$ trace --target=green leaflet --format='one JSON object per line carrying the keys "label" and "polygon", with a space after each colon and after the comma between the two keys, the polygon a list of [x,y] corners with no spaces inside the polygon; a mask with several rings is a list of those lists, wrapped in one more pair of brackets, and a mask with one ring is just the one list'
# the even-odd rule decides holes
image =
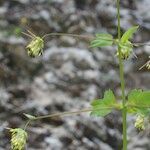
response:
{"label": "green leaflet", "polygon": [[102,99],[95,100],[91,103],[92,107],[92,110],[91,115],[96,116],[105,116],[110,113],[115,106],[116,102],[115,96],[114,95],[112,91],[110,90],[106,91],[104,94],[104,98]]}
{"label": "green leaflet", "polygon": [[96,38],[92,41],[91,42],[91,47],[98,47],[111,46],[113,43],[113,36],[109,34],[105,34],[101,33],[103,34],[96,34]]}
{"label": "green leaflet", "polygon": [[146,91],[138,90],[134,89],[136,90],[133,90],[129,93],[128,98],[127,107],[128,105],[128,112],[131,113],[141,113],[146,115],[147,114],[150,112],[150,91]]}
{"label": "green leaflet", "polygon": [[121,38],[121,42],[123,43],[127,42],[131,37],[132,39],[133,34],[136,32],[139,27],[140,26],[134,26],[130,28],[123,34],[123,36]]}

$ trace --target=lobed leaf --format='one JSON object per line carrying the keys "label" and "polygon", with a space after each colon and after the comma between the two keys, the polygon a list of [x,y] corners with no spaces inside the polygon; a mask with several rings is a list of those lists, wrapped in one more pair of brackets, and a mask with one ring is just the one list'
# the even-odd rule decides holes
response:
{"label": "lobed leaf", "polygon": [[132,39],[133,34],[136,32],[139,27],[140,26],[134,26],[130,28],[123,34],[123,36],[121,38],[121,42],[123,43],[127,42],[131,37]]}
{"label": "lobed leaf", "polygon": [[139,113],[148,114],[150,111],[150,91],[145,91],[134,89],[136,90],[133,90],[130,92],[128,96],[128,100],[127,105],[129,106],[128,108],[128,112],[133,113]]}
{"label": "lobed leaf", "polygon": [[91,115],[96,116],[105,116],[111,112],[113,108],[116,103],[116,100],[114,95],[112,91],[110,90],[106,91],[104,94],[104,98],[102,99],[95,100],[91,103],[92,107],[92,110]]}

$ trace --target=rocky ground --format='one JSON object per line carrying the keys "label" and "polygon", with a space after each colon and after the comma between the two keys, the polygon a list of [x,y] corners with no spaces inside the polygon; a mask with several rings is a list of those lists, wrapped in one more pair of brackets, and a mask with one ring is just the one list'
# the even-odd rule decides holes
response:
{"label": "rocky ground", "polygon": [[[47,38],[43,56],[36,58],[32,58],[28,57],[25,50],[25,46],[30,39],[21,34],[22,31],[29,29],[38,35],[43,35],[52,32],[59,32],[94,35],[95,33],[108,32],[116,36],[117,21],[116,20],[116,9],[115,0],[29,0],[1,0],[0,3],[0,92],[0,150],[10,150],[10,144],[9,146],[10,135],[4,127],[22,127],[25,122],[25,118],[22,113],[27,113],[35,115],[43,115],[58,112],[78,110],[89,107],[92,99],[102,97],[105,90],[112,89],[116,94],[120,95],[120,87],[118,71],[118,62],[115,53],[115,47],[111,48],[95,49],[89,48],[89,42],[86,40],[81,40],[71,37],[64,36]],[[104,118],[96,118],[92,117],[87,113],[75,116],[52,119],[46,119],[33,123],[28,129],[29,136],[27,150],[121,150],[121,137],[122,133],[121,114],[116,111]],[[134,42],[149,42],[150,34],[150,0],[129,0],[121,1],[121,20],[122,32],[134,25],[139,24],[140,28],[134,38]],[[150,54],[150,46],[143,46],[135,49],[134,52],[138,58],[132,57],[125,63],[126,92],[133,88],[150,89],[150,73],[144,69],[139,72],[139,67],[147,61]],[[149,138],[150,138],[149,130],[139,133],[134,127],[133,123],[134,117],[128,117],[128,139],[129,141],[128,150],[150,150]]]}

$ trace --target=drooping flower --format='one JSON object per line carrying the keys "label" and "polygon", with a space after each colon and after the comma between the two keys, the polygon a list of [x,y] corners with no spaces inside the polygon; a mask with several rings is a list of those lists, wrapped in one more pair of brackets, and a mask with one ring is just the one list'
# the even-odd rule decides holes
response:
{"label": "drooping flower", "polygon": [[14,129],[10,129],[11,135],[11,149],[14,150],[24,150],[26,143],[27,138],[27,134],[26,131],[20,128],[16,128]]}
{"label": "drooping flower", "polygon": [[145,128],[145,127],[144,123],[145,119],[144,115],[140,115],[142,114],[138,115],[136,119],[135,124],[134,124],[136,128],[140,130],[144,130]]}
{"label": "drooping flower", "polygon": [[28,45],[26,47],[27,52],[30,57],[34,57],[41,56],[43,54],[44,42],[43,38],[42,38],[38,36],[37,36],[30,31],[28,30],[27,29],[28,33],[21,32],[23,33],[23,34],[31,38],[32,39]]}
{"label": "drooping flower", "polygon": [[44,42],[42,38],[38,37],[34,37],[31,41],[26,47],[28,55],[31,57],[41,56],[43,54]]}

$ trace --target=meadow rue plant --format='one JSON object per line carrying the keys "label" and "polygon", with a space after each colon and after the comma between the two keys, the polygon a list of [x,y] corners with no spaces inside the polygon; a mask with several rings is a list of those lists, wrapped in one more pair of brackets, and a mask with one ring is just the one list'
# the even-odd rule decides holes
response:
{"label": "meadow rue plant", "polygon": [[[123,150],[127,150],[127,114],[136,115],[137,117],[134,125],[137,129],[141,130],[145,130],[145,120],[149,117],[150,111],[150,90],[144,91],[140,89],[134,89],[130,91],[126,96],[125,91],[124,68],[124,60],[126,60],[130,57],[133,52],[133,47],[136,45],[130,41],[134,33],[138,30],[139,26],[134,26],[130,28],[121,36],[120,7],[120,0],[117,0],[117,17],[118,25],[117,29],[118,35],[117,39],[111,35],[107,33],[100,33],[95,35],[94,38],[90,36],[91,42],[90,47],[95,48],[102,48],[106,46],[110,46],[114,45],[118,47],[117,48],[116,55],[119,61],[119,71],[121,87],[121,100],[117,100],[112,90],[108,90],[104,92],[103,98],[94,100],[91,103],[91,107],[87,108],[77,111],[66,112],[47,115],[41,116],[35,116],[28,114],[24,114],[28,119],[25,125],[24,129],[17,128],[15,129],[11,129],[10,131],[12,134],[11,140],[12,150],[20,150],[24,149],[26,143],[27,137],[26,128],[29,126],[30,122],[42,119],[48,118],[65,116],[70,115],[77,114],[85,112],[90,112],[91,116],[103,117],[109,114],[114,110],[122,111],[122,117],[123,135],[122,140],[123,138],[123,145],[122,143]],[[26,47],[28,55],[32,57],[36,57],[42,55],[44,46],[44,38],[48,36],[72,36],[78,38],[87,38],[87,36],[83,35],[70,34],[58,33],[53,33],[47,34],[42,37],[37,36],[28,30],[28,33],[23,33],[31,38],[30,43]],[[150,60],[139,69],[145,67],[150,70]]]}

